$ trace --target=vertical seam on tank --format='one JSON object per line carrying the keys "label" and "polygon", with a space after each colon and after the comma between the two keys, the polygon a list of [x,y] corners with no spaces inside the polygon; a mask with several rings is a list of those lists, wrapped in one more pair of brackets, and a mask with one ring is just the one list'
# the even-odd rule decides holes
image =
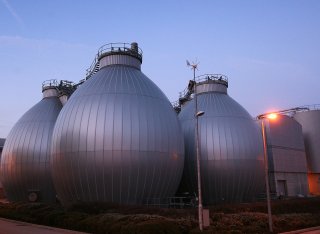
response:
{"label": "vertical seam on tank", "polygon": [[[70,127],[70,120],[73,115],[74,109],[75,109],[75,105],[72,105],[72,107],[69,112],[66,112],[65,117],[66,122],[63,124],[67,124],[66,128],[64,128],[66,133],[65,135],[66,137],[66,141],[65,144],[67,149],[68,147],[68,143],[70,144],[68,140],[68,130]],[[71,179],[73,182],[72,181],[74,192],[75,192],[75,196],[72,193],[71,196],[74,197],[76,197],[78,199],[77,189],[76,188],[75,183],[74,179],[75,181],[74,171],[73,160],[70,160],[71,168],[70,166],[71,175]],[[70,185],[69,191],[72,192],[71,185]],[[71,155],[71,157],[72,159],[74,155]],[[64,154],[68,154],[68,152],[64,152],[66,153]],[[72,145],[72,140],[71,142],[71,147]],[[64,150],[66,151],[66,149]],[[67,114],[69,115],[66,115]]]}
{"label": "vertical seam on tank", "polygon": [[[105,138],[106,136],[105,132],[107,116],[107,112],[109,104],[109,102],[106,102],[104,113],[103,126],[103,131],[102,138],[103,136],[102,145],[103,152],[102,157],[102,165],[103,163],[102,172],[102,176],[103,190],[104,194],[103,199],[105,201],[107,200],[106,183],[105,172],[106,164],[105,159],[106,155],[105,148]],[[109,82],[109,83],[106,81],[110,80],[111,80],[111,76],[110,71],[109,69],[106,75],[105,76],[104,84],[105,86],[106,99],[108,96],[108,85],[110,88],[110,81]]]}
{"label": "vertical seam on tank", "polygon": [[[83,157],[80,151],[80,137],[82,122],[84,111],[85,109],[82,105],[82,109],[79,123],[78,140],[79,141],[78,148],[78,156]],[[85,184],[84,186],[84,181],[82,180],[82,176],[81,176],[82,174],[80,170],[80,161],[78,157],[77,163],[78,161],[78,170],[80,181],[81,186],[83,194],[83,198],[84,197],[86,196],[84,188]],[[79,103],[79,108],[81,104],[80,101],[80,96],[77,100]]]}
{"label": "vertical seam on tank", "polygon": [[[148,159],[146,155],[148,154],[148,149],[141,150],[140,146],[141,146],[142,142],[143,144],[144,142],[139,141],[140,154],[141,152],[143,156],[143,163],[144,173],[145,171],[144,176],[143,181],[144,179],[143,185],[141,199],[144,200],[146,199],[145,195],[145,191],[147,179],[148,171],[147,161]],[[142,113],[140,116],[142,116],[145,118],[147,118],[147,115],[144,108],[140,108],[140,113]],[[148,125],[141,124],[141,119],[143,118],[139,118],[139,126],[140,130],[143,129],[144,126],[146,126]],[[139,106],[141,107],[141,106],[145,107],[146,105],[146,101],[144,98],[143,101],[142,105]],[[148,135],[148,131],[147,127],[143,131],[144,134]],[[133,75],[136,76],[136,74]],[[144,148],[143,146],[142,149]],[[143,113],[142,112],[143,110]],[[144,136],[145,138],[145,135]]]}
{"label": "vertical seam on tank", "polygon": [[[250,155],[251,151],[250,146],[249,132],[245,125],[246,125],[246,119],[241,119],[242,123],[245,128],[245,139],[244,137],[246,144],[246,151],[245,155]],[[243,200],[245,197],[247,191],[249,187],[248,183],[246,183],[242,192],[240,199]],[[247,170],[243,170],[243,175],[244,181],[248,182],[248,174]],[[247,159],[243,158],[241,159],[240,159],[242,163]],[[251,160],[251,159],[252,158],[248,159]]]}
{"label": "vertical seam on tank", "polygon": [[[161,166],[160,170],[163,171],[164,167],[167,168],[168,168],[165,163],[166,161],[167,163],[167,158],[169,154],[168,145],[165,148],[166,144],[166,138],[165,134],[167,130],[166,126],[167,127],[163,117],[163,112],[159,111],[158,115],[160,126],[163,126],[160,132],[161,132],[161,149],[162,149],[160,154],[161,156]],[[165,188],[165,183],[166,183],[168,179],[172,178],[170,174],[171,173],[166,173],[165,176],[162,176],[163,181],[162,179],[161,181],[159,177],[158,185],[156,186],[160,187],[158,189],[160,190],[159,195],[160,197],[164,197],[166,193]],[[162,101],[161,100],[161,105],[163,105]]]}
{"label": "vertical seam on tank", "polygon": [[[52,138],[53,130],[55,123],[55,122],[60,111],[59,107],[60,107],[58,104],[59,100],[58,98],[54,98],[53,100],[52,109],[49,114],[53,117],[48,122],[48,130],[49,134],[46,137],[47,140],[45,150],[46,154],[45,155],[44,163],[44,168],[45,180],[41,182],[41,187],[45,188],[47,183],[47,185],[49,190],[50,190],[48,196],[48,201],[55,201],[51,199],[53,199],[55,195],[55,190],[53,186],[53,179],[52,181],[50,162],[51,154]],[[42,142],[41,140],[41,145],[43,145]],[[41,147],[40,147],[40,153],[41,151]],[[40,161],[41,163],[41,158]]]}
{"label": "vertical seam on tank", "polygon": [[[99,111],[100,110],[101,100],[103,96],[103,94],[98,95],[98,98],[99,96],[96,112],[95,129],[95,134],[94,134],[95,139],[93,149],[94,147],[94,159],[93,161],[95,168],[99,168],[97,167],[96,166],[97,160],[96,155],[97,150],[96,147],[97,140],[96,142],[97,136],[97,131]],[[95,186],[97,202],[99,199],[98,187],[97,180],[97,174],[98,170],[94,170]]]}
{"label": "vertical seam on tank", "polygon": [[[76,196],[76,197],[78,201],[79,197],[77,190],[77,186],[75,184],[75,176],[74,169],[75,171],[75,166],[72,165],[75,160],[72,160],[71,161],[71,178],[73,182],[73,186]],[[74,109],[79,106],[73,105],[72,105],[67,123],[66,130],[67,133],[68,131],[68,129],[71,128],[70,122],[71,116],[74,116]],[[73,146],[73,137],[71,137],[71,142],[69,143],[68,140],[68,135],[66,132],[66,146],[68,142],[70,146],[71,150],[71,152],[72,156],[70,156],[74,159],[74,153],[72,152]],[[73,129],[74,129],[75,122],[74,120],[71,124],[73,125],[72,128]],[[72,130],[72,134],[71,132],[72,136],[74,132]],[[67,153],[66,151],[65,154]],[[77,109],[78,111],[78,108]]]}
{"label": "vertical seam on tank", "polygon": [[[66,156],[66,153],[68,152],[61,152],[61,140],[63,133],[64,128],[65,130],[65,125],[67,121],[67,118],[63,118],[63,120],[59,127],[60,127],[59,131],[58,131],[60,136],[59,143],[59,149],[60,153],[59,155],[59,159],[60,161],[63,156],[60,155],[64,154],[65,166],[68,164],[67,161],[68,160]],[[62,185],[62,188],[64,196],[70,197],[70,189],[68,194],[67,190],[68,190],[66,185],[64,181],[64,175],[63,177],[62,173],[57,173],[59,180],[58,178],[59,183],[63,184]],[[63,112],[64,116],[66,116],[70,111],[68,112]],[[62,169],[61,172],[63,171]]]}
{"label": "vertical seam on tank", "polygon": [[[163,114],[162,112],[159,112],[159,120],[160,126],[164,126],[163,127],[161,130],[161,140],[162,138],[161,145],[161,149],[163,149],[160,155],[161,155],[161,170],[163,170],[164,165],[169,153],[168,149],[168,145],[166,149],[165,146],[166,146],[165,139],[166,125],[164,121]],[[158,186],[160,191],[159,193],[159,197],[164,197],[163,193],[164,194],[166,194],[165,188],[165,183],[166,183],[168,178],[172,178],[170,173],[171,172],[167,171],[168,173],[165,174],[164,178],[161,178],[164,180],[160,180],[160,177],[159,179]],[[168,168],[167,165],[166,168]]]}
{"label": "vertical seam on tank", "polygon": [[[38,137],[38,134],[41,124],[42,123],[35,124],[36,120],[37,121],[35,117],[33,120],[33,121],[31,134],[30,134],[26,152],[27,152],[27,157],[26,161],[27,167],[33,171],[37,168],[38,170],[39,165],[36,165],[35,161],[36,155],[36,150],[35,152],[36,146],[36,141]],[[23,177],[27,179],[27,183],[25,185],[27,190],[29,190],[30,186],[32,189],[35,189],[33,187],[37,184],[37,180],[39,180],[39,178],[35,178],[34,175],[29,183],[27,176],[25,176]],[[46,112],[40,112],[39,118],[40,122],[42,122],[43,116],[47,116],[44,113]],[[32,141],[31,140],[34,136],[34,142],[30,142]],[[36,168],[32,168],[35,166]]]}
{"label": "vertical seam on tank", "polygon": [[[167,125],[164,120],[166,119],[166,116],[164,116],[163,121],[164,124],[163,124],[165,131],[165,135],[166,147],[167,145],[166,152],[168,152],[163,155],[168,159],[169,156],[170,158],[170,151],[169,134],[169,130]],[[165,188],[161,191],[164,191],[163,194],[164,195],[160,194],[162,198],[162,196],[166,196],[168,193],[169,187],[169,183],[168,185],[167,181],[163,181],[164,187]],[[170,166],[168,166],[170,162],[170,160],[166,160],[167,162],[166,168],[170,168]],[[172,170],[172,169],[171,170],[168,174],[171,178],[173,173]],[[161,114],[164,115],[164,113]]]}
{"label": "vertical seam on tank", "polygon": [[[29,155],[31,150],[29,150],[31,137],[32,139],[33,132],[35,129],[34,123],[35,121],[35,116],[32,116],[32,119],[29,121],[24,121],[21,123],[27,125],[25,134],[24,135],[24,140],[21,148],[22,150],[20,154],[21,160],[21,168],[25,169],[21,169],[20,178],[21,187],[21,191],[22,193],[18,195],[24,198],[23,199],[23,200],[27,200],[27,196],[25,199],[24,194],[27,194],[28,180],[28,178],[27,178],[23,175],[25,170],[26,169],[30,168],[29,161]],[[33,184],[33,178],[31,178],[30,184]],[[31,132],[30,129],[30,125],[31,127]]]}
{"label": "vertical seam on tank", "polygon": [[[233,164],[234,162],[232,157],[230,157],[229,150],[229,144],[227,143],[230,143],[228,139],[227,131],[228,127],[226,123],[226,121],[221,121],[222,128],[224,133],[225,147],[225,153],[226,161],[229,165],[230,160]],[[219,95],[220,99],[223,104],[222,104],[226,112],[225,117],[218,117],[219,119],[224,118],[227,120],[232,114],[232,110],[230,110],[230,107],[227,102],[228,99],[224,98],[223,94],[220,94],[220,93],[216,95]],[[229,200],[230,199],[232,200],[229,189],[232,184],[233,184],[234,178],[233,179],[231,175],[231,180],[226,179],[227,183],[227,185],[225,189],[225,200]]]}
{"label": "vertical seam on tank", "polygon": [[[98,74],[101,76],[97,76],[95,85],[98,87],[102,87],[101,91],[100,93],[96,93],[99,97],[95,125],[95,139],[98,139],[97,134],[97,129],[99,117],[99,113],[101,108],[103,98],[107,95],[106,90],[107,92],[107,85],[106,85],[109,75],[110,71],[109,69],[105,71],[107,72]],[[105,201],[106,199],[105,178],[104,171],[105,165],[104,156],[105,158],[104,146],[104,131],[100,137],[102,137],[102,152],[100,153],[102,157],[102,182],[103,192],[102,199],[100,200]],[[101,197],[101,195],[98,191],[99,184],[97,182],[97,172],[101,173],[101,164],[99,169],[100,170],[94,170],[95,185],[96,189],[96,196],[98,201],[99,199],[99,194]],[[94,145],[94,164],[95,166],[97,162],[96,158],[97,148],[97,141],[95,140]],[[106,109],[104,112],[103,118],[105,119],[99,121],[102,121],[103,125],[103,130],[105,129],[106,115]],[[107,106],[104,108],[107,109]]]}
{"label": "vertical seam on tank", "polygon": [[[128,112],[130,115],[129,122],[130,120],[130,140],[129,155],[129,160],[128,164],[129,168],[128,169],[129,173],[127,175],[128,179],[128,183],[127,188],[128,188],[127,193],[126,203],[129,203],[130,196],[131,182],[132,164],[131,166],[132,160],[132,124],[132,114],[133,116],[131,105],[127,105],[129,106],[129,112]],[[125,68],[124,71],[124,75],[127,82],[127,89],[129,93],[130,87],[129,82],[130,78],[127,73],[128,73],[128,68]],[[134,100],[133,98],[132,96],[132,100]]]}
{"label": "vertical seam on tank", "polygon": [[[136,113],[137,115],[137,120],[138,120],[136,124],[137,124],[138,134],[137,138],[139,139],[137,154],[135,157],[138,155],[139,155],[139,161],[135,160],[137,161],[137,176],[136,185],[134,201],[137,202],[137,200],[138,190],[140,182],[140,171],[141,163],[140,159],[141,155],[140,150],[140,137],[141,133],[140,124],[140,106],[138,106],[137,109]],[[139,95],[136,95],[136,101],[139,102]],[[136,94],[138,94],[138,91],[136,87],[135,86]],[[139,204],[142,198],[141,196],[140,201],[138,199],[138,202]],[[138,79],[135,77],[134,75],[134,79]],[[134,81],[133,83],[135,83]]]}
{"label": "vertical seam on tank", "polygon": [[57,196],[58,194],[58,199],[60,195],[61,197],[61,193],[62,191],[62,196],[64,195],[62,189],[61,191],[60,187],[56,186],[57,182],[59,182],[59,177],[56,172],[59,169],[57,169],[58,153],[61,154],[60,151],[61,151],[59,146],[58,148],[58,142],[60,142],[59,136],[61,135],[60,131],[61,125],[61,123],[57,121],[61,115],[62,109],[61,109],[59,114],[57,117],[55,125],[53,130],[52,141],[51,153],[50,164],[50,172],[53,183]]}
{"label": "vertical seam on tank", "polygon": [[[79,159],[80,156],[79,151],[79,141],[77,145],[78,146],[75,150],[74,143],[75,140],[74,140],[76,136],[75,127],[77,121],[73,121],[72,131],[72,141],[71,145],[72,153],[73,153],[75,157],[73,161],[74,161],[74,165],[75,171],[78,176],[79,177],[74,177],[75,179],[77,178],[79,185],[80,183],[80,189],[79,186],[76,186],[77,199],[81,199],[79,198],[82,197],[83,197],[84,191],[82,182],[80,174]],[[79,98],[75,99],[73,99],[73,106],[77,108],[73,109],[72,110],[72,115],[75,116],[79,116],[78,114],[80,109],[81,109],[79,104],[80,104]],[[79,125],[81,125],[81,119],[79,122]],[[83,107],[82,109],[81,116],[83,112]],[[81,190],[80,193],[80,197],[79,194],[79,190]],[[78,136],[80,135],[79,133]]]}
{"label": "vertical seam on tank", "polygon": [[[123,159],[123,154],[125,153],[123,149],[123,143],[124,145],[123,139],[124,141],[123,134],[123,104],[121,104],[121,138],[120,155],[119,153],[120,161],[120,174],[119,197],[119,202],[121,205],[122,201],[122,180],[123,180],[122,176],[123,164],[124,166]],[[117,73],[119,73],[117,77],[118,77],[118,80],[120,76],[120,86],[121,88],[125,87],[123,85],[123,69],[119,69],[120,72]],[[123,98],[125,94],[123,95],[122,93],[122,98]]]}
{"label": "vertical seam on tank", "polygon": [[[243,196],[243,192],[242,190],[244,189],[241,189],[240,185],[243,179],[243,174],[240,169],[238,183],[238,193],[237,193],[238,195],[237,200],[241,200],[241,197]],[[246,147],[245,136],[242,135],[240,139],[242,139],[242,143],[241,145],[245,147],[242,147],[242,153],[240,158],[239,156],[239,160],[242,160],[242,157],[247,154],[246,149]],[[244,127],[242,120],[241,121],[239,125],[240,127],[241,125],[240,131],[243,132],[243,129],[245,133],[246,129]]]}
{"label": "vertical seam on tank", "polygon": [[[115,102],[113,102],[113,109],[112,117],[113,115],[112,122],[112,133],[111,154],[112,158],[111,163],[112,164],[111,169],[111,201],[114,202],[114,135],[115,111]],[[117,90],[116,89],[116,75],[113,75],[115,68],[112,71],[112,76],[111,74],[112,80],[115,80],[113,83],[114,83],[115,90],[113,91]],[[115,93],[114,98],[116,98],[116,94]]]}
{"label": "vertical seam on tank", "polygon": [[[40,120],[42,124],[42,130],[40,124],[38,124],[38,128],[37,130],[33,152],[33,158],[32,162],[34,163],[37,152],[35,147],[36,145],[37,139],[39,139],[39,134],[41,134],[40,141],[39,154],[40,154],[37,162],[37,166],[38,166],[36,170],[40,170],[38,169],[41,168],[41,158],[43,157],[42,152],[43,138],[45,133],[48,136],[53,133],[48,131],[50,131],[50,121],[52,121],[53,120],[47,117],[49,116],[52,118],[51,116],[53,111],[54,105],[54,99],[53,97],[46,100],[44,101],[48,102],[43,104],[46,104],[46,112],[44,112],[42,117]],[[35,181],[36,187],[38,187],[42,194],[42,200],[45,199],[42,189],[43,188],[42,183],[46,183],[48,189],[48,182],[49,181],[45,182],[46,170],[44,170],[44,174],[41,176],[37,177]],[[44,158],[44,162],[45,160],[48,154],[47,149],[48,151],[48,146],[46,146]],[[44,168],[45,166],[45,161],[44,163]]]}
{"label": "vertical seam on tank", "polygon": [[[236,142],[235,144],[236,137],[234,137],[234,133],[233,128],[232,129],[234,123],[233,122],[229,124],[229,128],[231,140],[232,148],[232,152],[233,160],[235,160],[235,148]],[[233,181],[232,185],[231,194],[231,200],[234,200],[235,198],[234,196],[235,194],[234,188],[235,190],[235,184],[236,176],[233,170],[231,173],[231,177]]]}
{"label": "vertical seam on tank", "polygon": [[[155,133],[155,129],[154,128],[151,132],[152,128],[149,122],[154,123],[155,123],[153,113],[154,115],[154,105],[151,105],[150,115],[147,115],[147,126],[149,127],[148,129],[147,136],[148,141],[147,143],[148,147],[152,146],[155,148],[151,149],[148,149],[148,152],[151,151],[151,150],[155,152],[153,153],[151,158],[150,159],[152,167],[152,177],[150,186],[149,193],[148,197],[151,198],[152,194],[153,185],[155,172],[156,162],[157,155],[158,153],[156,150],[155,144],[153,142],[153,145],[149,142],[149,138],[150,138],[150,141],[155,139],[154,136],[150,136]],[[149,98],[147,98],[147,103],[149,107]],[[151,121],[148,121],[149,118],[148,117],[152,118]],[[151,133],[150,135],[148,134]]]}
{"label": "vertical seam on tank", "polygon": [[[158,180],[156,184],[155,194],[160,194],[160,191],[157,191],[161,188],[159,186],[160,180],[160,178],[164,178],[164,176],[162,176],[163,164],[163,152],[160,151],[162,150],[159,150],[159,160],[160,158],[159,167],[160,165],[159,171]],[[159,126],[161,122],[159,113],[157,113],[158,109],[155,109],[154,112],[155,119],[155,123],[159,123],[158,126]],[[163,138],[161,128],[160,131],[157,131],[156,134],[158,134],[160,140],[161,139]],[[163,149],[162,142],[159,142],[159,144],[161,144],[159,148],[160,149]],[[156,146],[156,141],[155,144]],[[159,130],[158,128],[157,130]]]}
{"label": "vertical seam on tank", "polygon": [[[25,125],[21,130],[19,127],[20,123],[20,119],[19,119],[15,126],[17,129],[17,133],[20,133],[18,134],[12,134],[12,136],[15,140],[13,145],[12,146],[11,153],[13,156],[13,150],[14,146],[18,145],[18,149],[19,149],[20,141],[23,135],[22,133],[23,133],[26,127]],[[15,198],[21,191],[19,182],[17,187],[17,185],[12,187],[14,191],[13,192]],[[12,177],[10,178],[14,178],[14,181],[18,182],[17,178],[19,173],[21,174],[21,170],[17,170],[15,174],[11,168],[11,173],[10,173]],[[21,163],[16,159],[20,159],[16,156],[20,154],[19,153],[17,149],[15,155],[15,158],[18,164]],[[13,166],[9,167],[12,168],[12,167]],[[9,140],[8,138],[7,141]],[[16,136],[18,137],[15,137]]]}
{"label": "vertical seam on tank", "polygon": [[[109,77],[110,70],[108,69],[105,74],[101,73],[100,72],[101,75],[99,77],[100,79],[97,78],[97,84],[95,84],[99,87],[102,87],[102,91],[99,95],[99,99],[98,104],[96,119],[95,128],[96,126],[95,133],[95,139],[97,139],[97,129],[99,117],[99,113],[103,102],[103,98],[107,95],[106,90],[107,92],[107,86],[106,84]],[[101,154],[102,158],[102,179],[103,195],[101,200],[104,201],[106,200],[105,176],[104,173],[105,167],[105,163],[104,159],[105,155],[104,146],[104,130],[102,134],[102,142],[102,150]],[[101,171],[99,170],[95,170],[94,175],[95,173],[95,178],[96,192],[97,200],[99,200],[99,196],[98,189],[99,184],[97,182],[97,172],[101,173]],[[106,112],[107,106],[106,104],[103,117],[104,119],[99,121],[102,121],[103,125],[103,130],[105,129],[106,116]],[[94,159],[95,165],[97,162],[96,157],[97,145],[95,140],[94,150],[94,154],[95,160]],[[100,167],[101,169],[101,164]]]}
{"label": "vertical seam on tank", "polygon": [[[21,170],[22,160],[20,156],[20,158],[16,156],[17,164],[19,164],[19,169],[20,167],[19,173],[17,169],[15,174],[14,172],[15,183],[19,185],[17,186],[13,186],[14,189],[15,187],[16,192],[14,195],[14,199],[16,199],[22,192],[21,180],[19,181],[18,179],[20,174],[21,176],[22,172],[22,168]],[[20,132],[19,137],[17,142],[18,147],[16,148],[19,149],[21,149],[22,148],[18,146],[20,145],[21,145],[22,137],[24,140],[25,136],[25,133],[27,126],[25,125],[22,130],[18,131]],[[19,121],[23,118],[24,114],[18,121],[16,125],[17,126],[21,125],[21,121]],[[19,151],[17,150],[16,155],[19,156],[20,152],[20,150]],[[17,160],[18,158],[20,161]]]}
{"label": "vertical seam on tank", "polygon": [[[90,186],[90,182],[88,174],[88,171],[91,169],[87,166],[90,165],[91,166],[89,162],[91,161],[90,157],[88,157],[88,133],[89,125],[91,114],[92,105],[92,101],[89,101],[90,105],[90,107],[88,113],[88,120],[86,122],[86,144],[85,142],[86,148],[86,152],[85,150],[86,156],[86,173],[87,185],[89,193],[89,199],[90,201],[94,200],[92,198],[93,194],[92,194]],[[91,96],[87,98],[90,100],[93,97]],[[86,108],[85,108],[86,110],[88,109]]]}
{"label": "vertical seam on tank", "polygon": [[[220,128],[221,128],[220,124],[216,121],[215,121],[217,125],[218,134],[219,144],[219,158],[218,160],[221,164],[223,161],[222,162],[221,152],[221,137]],[[218,182],[220,188],[219,189],[219,200],[221,200],[222,199],[224,194],[223,193],[222,178],[221,173],[219,173]],[[219,111],[222,111],[221,105],[221,101],[219,99],[217,95],[215,95],[216,102],[219,102],[219,104],[217,104],[217,106],[219,109]],[[214,116],[213,119],[214,121],[216,118],[216,116]]]}
{"label": "vertical seam on tank", "polygon": [[[214,190],[213,188],[214,182],[215,184],[213,177],[215,176],[209,176],[215,173],[208,169],[211,168],[213,165],[213,169],[215,165],[214,152],[214,130],[212,120],[211,122],[210,120],[210,116],[208,116],[206,120],[207,124],[206,126],[208,129],[208,124],[209,120],[211,123],[210,124],[211,131],[210,133],[212,142],[209,142],[209,144],[212,144],[211,149],[212,150],[210,153],[208,149],[207,155],[208,153],[208,157],[207,174],[209,182],[209,190],[208,203],[212,201],[212,199],[214,200],[214,196],[213,195],[213,199],[210,195],[214,194]],[[207,98],[206,101],[204,108],[204,110],[208,110],[210,106],[210,103],[212,103],[212,94],[207,94],[206,97]],[[210,155],[210,160],[209,158],[209,154],[211,154],[212,152],[212,155]]]}
{"label": "vertical seam on tank", "polygon": [[[42,149],[45,131],[48,138],[51,133],[52,135],[51,126],[52,118],[51,120],[55,107],[55,99],[53,98],[46,101],[50,102],[46,105],[49,107],[46,115],[44,116],[47,118],[44,123],[44,125],[42,129],[42,131],[40,131],[41,137],[39,150],[40,156],[39,154],[38,165],[40,169],[42,167],[41,158],[44,157],[43,167],[44,171],[43,176],[39,176],[37,179],[39,190],[42,192],[42,201],[46,201],[50,200],[50,194],[47,198],[47,193],[53,191],[49,187],[50,186],[50,182],[45,180],[50,179],[52,178],[48,177],[47,176],[48,170],[46,167],[46,162],[49,155],[48,154],[49,147],[48,146],[49,139],[47,141],[47,145],[45,147],[44,151],[45,153],[43,157],[42,153]],[[49,190],[50,191],[45,191],[46,195],[44,195],[43,191],[41,191],[41,190],[46,187],[48,188],[45,188]],[[37,131],[37,139],[39,135]],[[48,118],[49,115],[51,118]]]}

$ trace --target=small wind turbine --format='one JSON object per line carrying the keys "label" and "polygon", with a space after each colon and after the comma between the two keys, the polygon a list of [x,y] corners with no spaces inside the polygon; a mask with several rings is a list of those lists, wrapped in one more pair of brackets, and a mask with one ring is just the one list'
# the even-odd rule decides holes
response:
{"label": "small wind turbine", "polygon": [[198,66],[199,62],[195,61],[197,62],[193,62],[191,63],[187,60],[186,59],[186,63],[189,68],[190,66],[192,70],[196,70],[197,69],[198,71]]}
{"label": "small wind turbine", "polygon": [[197,62],[197,59],[196,62],[194,62],[190,63],[187,59],[186,62],[186,63],[189,68],[190,66],[193,71],[194,79],[195,82],[195,70],[198,70],[198,64],[201,62]]}

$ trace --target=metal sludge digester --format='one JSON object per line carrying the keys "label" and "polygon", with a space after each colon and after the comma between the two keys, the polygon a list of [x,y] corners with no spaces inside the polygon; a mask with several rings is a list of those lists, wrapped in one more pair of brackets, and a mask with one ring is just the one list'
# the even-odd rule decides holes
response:
{"label": "metal sludge digester", "polygon": [[163,199],[174,195],[178,187],[182,174],[184,158],[184,145],[181,129],[176,114],[169,101],[159,88],[145,75],[141,72],[142,52],[137,43],[123,44],[108,44],[101,47],[91,67],[88,71],[87,78],[70,98],[58,117],[53,136],[52,159],[51,165],[54,183],[59,199],[65,204],[70,204],[78,202],[112,202],[122,204],[133,204],[156,203]]}
{"label": "metal sludge digester", "polygon": [[1,173],[1,180],[8,200],[16,202],[55,202],[56,198],[51,176],[49,163],[51,148],[51,141],[53,129],[58,115],[62,107],[62,103],[59,99],[60,93],[59,88],[63,83],[58,84],[57,80],[50,80],[44,82],[42,86],[43,99],[26,112],[18,121],[11,130],[6,140],[2,153],[0,173]]}
{"label": "metal sludge digester", "polygon": [[203,204],[208,205],[218,203],[223,203],[242,202],[255,200],[259,193],[263,192],[264,185],[262,140],[258,125],[246,110],[227,94],[228,80],[226,76],[218,74],[206,74],[196,78],[196,82],[190,81],[187,89],[181,95],[179,100],[180,104],[176,109],[180,110],[179,117],[182,127],[184,136],[186,157],[182,181],[179,190],[182,195],[188,193],[192,196],[196,196],[197,192],[196,155],[195,132],[195,110],[194,93],[197,92],[198,110],[205,113],[198,118],[199,124],[199,137],[201,181]]}

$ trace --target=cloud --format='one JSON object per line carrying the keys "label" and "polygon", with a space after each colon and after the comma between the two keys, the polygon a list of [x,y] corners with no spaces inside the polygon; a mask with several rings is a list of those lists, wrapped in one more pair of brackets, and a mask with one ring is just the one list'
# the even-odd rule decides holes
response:
{"label": "cloud", "polygon": [[7,0],[2,0],[3,3],[10,13],[14,18],[22,29],[24,27],[24,23],[20,16],[19,16],[13,8],[9,3]]}

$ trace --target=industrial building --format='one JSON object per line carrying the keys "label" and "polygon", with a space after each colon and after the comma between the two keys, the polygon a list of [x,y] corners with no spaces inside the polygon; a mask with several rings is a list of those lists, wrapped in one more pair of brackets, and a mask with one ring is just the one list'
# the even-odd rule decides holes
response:
{"label": "industrial building", "polygon": [[204,111],[203,116],[199,117],[199,132],[201,180],[203,203],[207,205],[224,202],[228,203],[233,202],[246,202],[255,200],[264,188],[263,165],[263,155],[261,134],[258,126],[251,116],[244,108],[228,95],[227,91],[228,85],[228,80],[226,76],[222,75],[209,74],[197,77],[195,82],[190,81],[188,86],[182,94],[179,100],[180,104],[176,109],[180,110],[179,117],[183,130],[185,143],[185,161],[183,177],[179,191],[182,193],[197,194],[197,190],[195,128],[195,100],[194,95],[196,92],[197,98],[198,111]]}
{"label": "industrial building", "polygon": [[[111,202],[121,204],[162,204],[178,197],[197,197],[196,132],[196,117],[198,120],[199,148],[203,204],[208,205],[220,203],[235,203],[255,201],[265,194],[264,162],[262,137],[258,122],[237,102],[228,95],[229,80],[224,74],[206,74],[194,78],[180,95],[179,100],[173,107],[165,95],[141,70],[143,55],[137,43],[113,43],[104,45],[100,48],[84,79],[77,84],[67,81],[48,80],[42,84],[43,99],[25,113],[13,127],[4,144],[4,139],[0,139],[0,151],[3,150],[0,167],[0,178],[9,201],[54,202],[57,198],[64,205],[85,202]],[[288,115],[280,115],[276,121],[265,120],[266,128],[270,190],[277,196],[297,196],[320,195],[320,110],[317,106],[292,113]],[[195,99],[197,99],[197,114]]]}
{"label": "industrial building", "polygon": [[308,196],[309,192],[307,176],[307,165],[305,149],[301,125],[294,119],[290,116],[286,115],[280,115],[274,120],[265,119],[266,129],[269,170],[269,176],[270,192],[278,197],[292,196],[290,197],[299,196]]}
{"label": "industrial building", "polygon": [[319,146],[320,140],[320,105],[314,105],[312,106],[307,106],[308,110],[295,113],[293,117],[297,121],[301,124],[305,146],[308,172],[308,176],[309,188],[311,195],[320,195],[320,144]]}
{"label": "industrial building", "polygon": [[181,180],[184,160],[184,143],[180,125],[177,116],[168,99],[158,87],[145,75],[141,72],[142,52],[137,43],[127,44],[123,43],[117,44],[112,43],[101,47],[87,75],[87,80],[75,91],[61,111],[57,119],[52,138],[52,160],[51,167],[53,179],[58,198],[62,203],[67,205],[77,202],[112,202],[120,204],[138,204],[153,203],[174,195]]}

